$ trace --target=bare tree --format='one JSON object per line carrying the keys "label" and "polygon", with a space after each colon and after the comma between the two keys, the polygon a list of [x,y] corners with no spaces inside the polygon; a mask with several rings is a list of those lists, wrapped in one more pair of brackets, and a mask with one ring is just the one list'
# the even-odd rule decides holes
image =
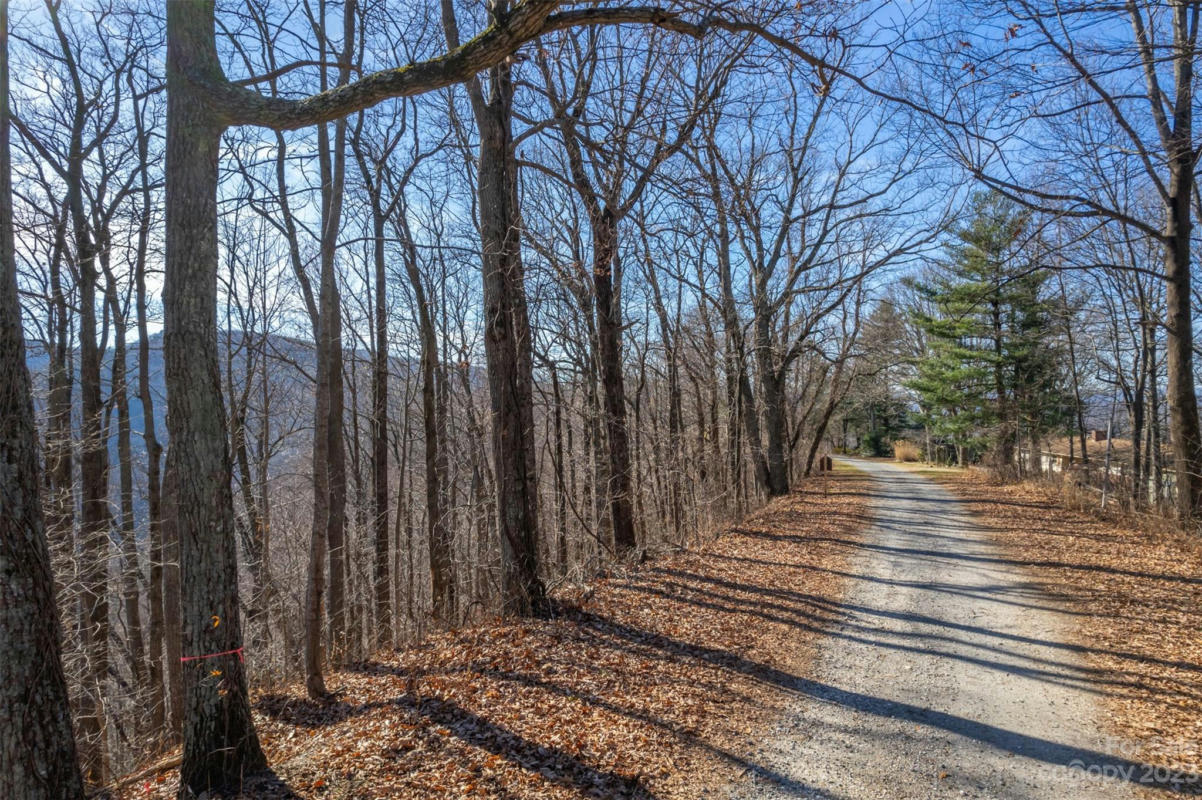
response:
{"label": "bare tree", "polygon": [[[1161,243],[1162,261],[1157,273],[1165,284],[1167,398],[1177,479],[1178,516],[1187,520],[1202,511],[1202,439],[1194,377],[1191,238],[1195,220],[1196,170],[1199,147],[1194,122],[1197,38],[1201,6],[1188,0],[1153,3],[1133,0],[1120,6],[1020,0],[972,5],[965,27],[950,22],[904,63],[925,80],[906,80],[902,99],[934,123],[959,159],[984,184],[1024,203],[1066,216],[1121,226]],[[1158,200],[1158,209],[1149,214],[1112,179],[1122,180],[1134,169]],[[1102,41],[1092,34],[1104,24],[1116,34]],[[1008,144],[1020,138],[1024,146],[1012,149]],[[1117,36],[1124,26],[1130,37]]]}
{"label": "bare tree", "polygon": [[[728,54],[726,63],[704,64],[700,58],[691,75],[683,75],[678,65],[663,62],[652,40],[649,53],[636,57],[623,49],[622,37],[589,30],[576,39],[570,31],[562,47],[576,59],[557,58],[554,70],[545,49],[538,58],[547,98],[564,147],[570,181],[585,210],[590,228],[592,299],[596,315],[597,355],[606,421],[610,514],[615,547],[620,556],[638,547],[634,523],[630,446],[622,359],[621,262],[619,250],[619,226],[642,197],[657,169],[687,143],[706,105],[722,92],[731,62],[739,53]],[[677,82],[688,87],[678,109],[655,107]],[[610,81],[618,91],[605,94],[609,109],[592,100],[591,82]],[[624,87],[629,67],[638,66],[638,77]]]}
{"label": "bare tree", "polygon": [[[331,122],[391,97],[409,96],[471,80],[481,145],[477,182],[484,267],[485,340],[494,410],[494,451],[506,610],[522,613],[546,611],[547,605],[536,561],[538,547],[529,334],[521,267],[516,171],[511,128],[512,83],[508,58],[523,44],[547,32],[579,24],[640,23],[671,27],[684,25],[679,13],[657,9],[560,8],[553,0],[526,0],[513,5],[493,4],[484,31],[459,46],[453,12],[444,14],[450,53],[368,76],[299,100],[267,96],[225,78],[214,39],[215,7],[204,2],[179,2],[168,5],[166,233],[165,342],[170,462],[176,476],[183,599],[182,606],[186,701],[182,786],[195,792],[232,783],[265,762],[250,717],[241,653],[231,472],[215,330],[217,251],[217,167],[222,130],[238,124],[282,130]],[[473,76],[490,70],[487,95]],[[213,680],[214,659],[222,659],[220,681]],[[690,29],[699,36],[707,27],[693,24]],[[242,83],[267,82],[256,76]]]}

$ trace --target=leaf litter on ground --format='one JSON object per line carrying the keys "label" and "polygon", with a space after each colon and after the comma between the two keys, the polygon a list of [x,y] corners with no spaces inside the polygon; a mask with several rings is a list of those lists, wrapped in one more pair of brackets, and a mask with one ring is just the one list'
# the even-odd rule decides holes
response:
{"label": "leaf litter on ground", "polygon": [[[555,617],[548,620],[504,620],[432,635],[420,643],[326,675],[338,697],[329,703],[308,700],[301,684],[254,693],[255,722],[274,771],[247,781],[240,796],[250,798],[696,798],[763,769],[754,759],[761,738],[790,704],[824,634],[840,620],[839,604],[846,580],[839,574],[868,525],[869,479],[854,470],[839,470],[745,518],[702,548],[662,557],[557,596]],[[121,799],[175,797],[178,776],[164,772],[139,778],[120,792]]]}

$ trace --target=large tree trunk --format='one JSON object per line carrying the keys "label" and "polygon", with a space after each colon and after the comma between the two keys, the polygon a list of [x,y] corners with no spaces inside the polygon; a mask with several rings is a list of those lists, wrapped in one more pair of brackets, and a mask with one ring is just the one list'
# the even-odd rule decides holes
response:
{"label": "large tree trunk", "polygon": [[[313,457],[314,483],[313,538],[324,537],[329,570],[328,593],[329,640],[333,659],[340,662],[346,653],[345,583],[346,577],[345,554],[346,469],[343,436],[343,392],[341,302],[337,281],[335,258],[342,207],[346,121],[340,118],[335,124],[334,142],[331,149],[326,126],[319,127],[319,156],[322,178],[322,221],[320,251],[319,320],[317,331],[317,371]],[[310,567],[311,594],[306,629],[306,683],[311,696],[318,697],[326,693],[321,673],[322,601],[323,576],[312,574],[323,570],[321,554],[311,549],[311,555],[318,558]]]}
{"label": "large tree trunk", "polygon": [[503,607],[508,614],[542,615],[549,611],[545,588],[539,575],[538,546],[537,478],[533,414],[532,334],[528,320],[520,244],[521,217],[518,208],[518,175],[512,135],[513,87],[507,64],[491,69],[488,101],[475,104],[480,137],[478,188],[483,267],[484,338],[493,422],[493,449],[496,477],[497,517],[501,543]]}
{"label": "large tree trunk", "polygon": [[326,456],[328,460],[327,485],[328,497],[325,533],[329,550],[329,609],[330,637],[334,658],[340,662],[347,653],[346,630],[346,560],[345,537],[346,515],[346,462],[343,427],[344,412],[341,301],[335,265],[335,252],[341,217],[343,173],[342,167],[345,133],[345,121],[335,124],[338,131],[335,137],[335,170],[327,214],[323,223],[322,272],[319,302],[321,309],[321,337],[319,356],[325,365],[325,381],[321,378],[319,365],[319,392],[324,384],[327,395],[324,405],[325,416]]}
{"label": "large tree trunk", "polygon": [[[321,179],[321,207],[319,317],[316,333],[317,365],[313,451],[314,493],[312,538],[324,537],[329,571],[328,585],[329,639],[333,661],[340,662],[347,654],[345,532],[346,496],[346,472],[343,421],[344,414],[341,303],[335,260],[343,203],[347,122],[344,116],[335,121],[332,144],[327,124],[318,127],[318,156]],[[325,696],[321,654],[323,587],[321,547],[311,544],[309,590],[306,605],[306,684],[311,697]],[[343,8],[345,41],[340,58],[339,85],[349,80],[354,30],[355,2],[347,2]],[[323,59],[326,52],[325,19],[317,21]],[[321,70],[321,90],[328,89],[325,69]]]}
{"label": "large tree trunk", "polygon": [[184,703],[181,796],[239,784],[244,776],[265,766],[266,761],[253,726],[243,664],[233,500],[231,490],[231,464],[221,390],[216,335],[217,211],[218,156],[222,126],[199,90],[188,80],[185,69],[209,75],[220,74],[213,36],[212,6],[202,3],[168,3],[168,93],[166,159],[166,253],[164,295],[164,343],[171,470],[175,476],[175,499],[181,579],[182,650]]}
{"label": "large tree trunk", "polygon": [[[518,170],[512,132],[512,108],[514,89],[509,64],[502,62],[490,68],[487,98],[477,77],[466,83],[480,139],[477,179],[478,210],[482,249],[484,341],[490,393],[496,496],[496,517],[499,531],[502,574],[502,607],[507,614],[542,615],[549,611],[545,587],[539,574],[538,492],[533,415],[532,333],[528,319],[520,241],[521,223],[518,195]],[[441,0],[442,25],[449,47],[458,48],[460,39],[452,0]],[[510,10],[507,0],[498,0],[490,5],[490,21],[494,23]]]}
{"label": "large tree trunk", "polygon": [[104,708],[109,662],[109,498],[107,445],[104,422],[105,410],[101,382],[101,350],[98,338],[96,311],[98,276],[95,247],[83,203],[81,156],[72,156],[67,191],[74,230],[79,292],[79,376],[81,403],[79,474],[81,494],[80,538],[81,554],[82,625],[88,669],[79,710],[84,774],[90,784],[102,784],[107,780],[106,731]]}
{"label": "large tree trunk", "polygon": [[622,361],[622,331],[621,314],[615,277],[617,225],[610,210],[607,206],[590,218],[593,229],[593,278],[597,327],[598,358],[602,384],[608,451],[610,515],[615,549],[620,557],[637,548],[633,514],[629,440]]}
{"label": "large tree trunk", "polygon": [[771,313],[763,286],[757,285],[754,306],[755,355],[759,374],[764,427],[767,439],[765,459],[767,474],[767,491],[770,496],[782,496],[789,492],[788,466],[785,452],[786,432],[786,417],[783,368],[778,366],[773,345],[771,329]]}
{"label": "large tree trunk", "polygon": [[[329,637],[336,660],[345,654],[345,569],[344,552],[346,479],[342,424],[343,410],[341,334],[341,305],[334,268],[334,243],[323,235],[321,280],[319,294],[320,320],[317,332],[317,371],[313,457],[314,498],[306,611],[306,643],[305,648],[306,684],[311,697],[326,695],[322,671],[323,606],[326,595],[325,565],[328,556],[329,576]],[[325,229],[329,228],[330,217],[326,217]],[[336,226],[329,235],[336,236]]]}
{"label": "large tree trunk", "polygon": [[27,370],[14,254],[8,96],[7,2],[0,2],[0,31],[5,35],[0,57],[0,301],[0,496],[4,500],[0,519],[0,661],[0,797],[27,800],[75,800],[85,796],[77,760],[60,649],[60,628],[39,492],[40,470],[29,374]]}
{"label": "large tree trunk", "polygon": [[1193,520],[1202,510],[1202,433],[1200,429],[1194,377],[1191,289],[1190,238],[1192,226],[1189,207],[1191,191],[1189,185],[1191,178],[1179,178],[1174,174],[1173,198],[1169,206],[1165,263],[1166,285],[1166,324],[1167,396],[1176,481],[1178,515],[1184,523]]}
{"label": "large tree trunk", "polygon": [[[1194,374],[1191,287],[1191,268],[1192,204],[1195,192],[1197,159],[1193,143],[1194,69],[1197,9],[1191,3],[1177,2],[1172,4],[1174,93],[1170,99],[1173,105],[1172,128],[1162,126],[1162,139],[1168,173],[1168,193],[1165,201],[1164,256],[1167,390],[1170,430],[1174,456],[1178,515],[1182,522],[1192,523],[1202,510],[1202,443]],[[1145,70],[1156,69],[1145,63]],[[1161,99],[1158,95],[1154,100],[1158,105]],[[1145,62],[1152,57],[1145,53]]]}
{"label": "large tree trunk", "polygon": [[789,490],[788,460],[785,451],[786,433],[786,417],[783,381],[772,361],[770,345],[766,355],[763,346],[757,345],[764,423],[767,440],[766,455],[767,473],[767,488],[770,496],[784,496]]}
{"label": "large tree trunk", "polygon": [[318,361],[312,457],[313,483],[313,513],[309,547],[304,626],[304,661],[306,689],[310,698],[321,698],[328,695],[324,680],[323,666],[324,654],[323,637],[326,599],[326,569],[328,548],[327,525],[329,514],[329,467],[327,458],[329,417],[328,408],[328,362],[326,358],[319,324],[318,331]]}
{"label": "large tree trunk", "polygon": [[393,620],[392,614],[389,551],[390,536],[388,498],[389,463],[388,456],[388,428],[389,356],[384,225],[385,221],[379,207],[379,197],[373,197],[374,265],[374,332],[372,375],[372,474],[374,553],[373,577],[376,614],[376,645],[381,648],[391,644]]}

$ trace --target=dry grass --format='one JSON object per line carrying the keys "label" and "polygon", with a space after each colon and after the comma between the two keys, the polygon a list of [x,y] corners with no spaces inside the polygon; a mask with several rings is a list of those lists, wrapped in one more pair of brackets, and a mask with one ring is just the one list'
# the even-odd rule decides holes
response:
{"label": "dry grass", "polygon": [[1111,731],[1136,743],[1146,763],[1190,773],[1202,772],[1202,615],[1202,541],[1155,520],[1131,517],[1106,519],[1080,508],[1071,508],[1052,487],[1036,484],[1002,485],[991,480],[983,471],[925,471],[966,499],[970,507],[1016,560],[1023,562],[1047,594],[1068,609],[1074,620],[1075,645],[1105,680],[1098,681]]}
{"label": "dry grass", "polygon": [[[837,575],[866,525],[867,479],[843,468],[813,483],[811,490],[780,499],[702,549],[656,560],[636,571],[604,578],[579,595],[560,598],[558,617],[548,621],[501,622],[432,636],[422,644],[328,676],[327,683],[341,692],[335,703],[313,703],[298,685],[260,692],[255,699],[256,721],[275,772],[247,796],[322,798],[696,798],[760,767],[752,759],[758,742],[794,696],[791,687],[805,671],[835,617],[845,581]],[[175,775],[162,773],[132,785],[124,798],[174,797]]]}
{"label": "dry grass", "polygon": [[893,449],[894,459],[899,462],[919,462],[922,458],[922,452],[918,445],[905,440],[898,440],[893,443]]}

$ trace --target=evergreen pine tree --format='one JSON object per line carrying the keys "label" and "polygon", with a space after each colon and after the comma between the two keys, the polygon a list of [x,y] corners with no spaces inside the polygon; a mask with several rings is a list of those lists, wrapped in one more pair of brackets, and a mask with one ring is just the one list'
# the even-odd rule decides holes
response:
{"label": "evergreen pine tree", "polygon": [[996,467],[1013,469],[1017,446],[1024,433],[1033,443],[1060,424],[1065,403],[1057,372],[1058,353],[1052,336],[1054,307],[1045,288],[1050,273],[1038,267],[1036,249],[1026,240],[1030,213],[995,192],[975,196],[968,223],[954,230],[955,240],[948,248],[948,259],[924,279],[912,283],[929,308],[913,312],[913,320],[926,336],[927,353],[915,363],[915,377],[907,384],[918,394],[921,413],[932,434],[955,446],[958,461],[971,460],[979,451],[991,450]]}

